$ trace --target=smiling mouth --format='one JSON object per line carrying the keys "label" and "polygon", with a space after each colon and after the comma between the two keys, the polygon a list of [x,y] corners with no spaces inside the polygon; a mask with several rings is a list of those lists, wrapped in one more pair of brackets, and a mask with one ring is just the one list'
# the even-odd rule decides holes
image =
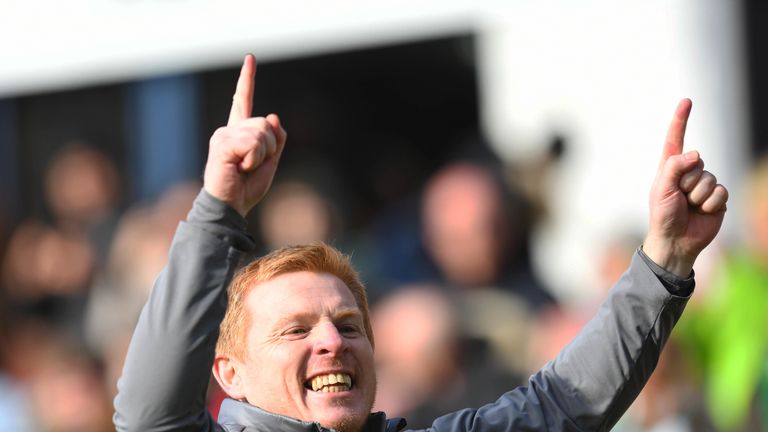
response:
{"label": "smiling mouth", "polygon": [[349,391],[352,387],[352,380],[350,375],[343,373],[333,373],[331,374],[318,375],[305,383],[306,388],[316,392],[331,393]]}

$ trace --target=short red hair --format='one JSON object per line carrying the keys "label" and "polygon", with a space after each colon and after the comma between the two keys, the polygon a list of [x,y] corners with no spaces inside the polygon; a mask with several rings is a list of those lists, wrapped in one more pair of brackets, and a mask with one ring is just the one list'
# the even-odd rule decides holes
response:
{"label": "short red hair", "polygon": [[250,317],[245,307],[245,299],[252,288],[262,282],[268,281],[283,274],[304,271],[330,274],[340,279],[350,290],[362,315],[367,338],[373,347],[374,343],[372,328],[370,323],[368,302],[365,288],[351,263],[350,258],[331,246],[323,243],[312,243],[314,244],[281,248],[253,261],[238,272],[233,279],[228,289],[228,306],[220,326],[220,333],[216,348],[216,354],[240,359],[244,359],[247,333],[250,323]]}

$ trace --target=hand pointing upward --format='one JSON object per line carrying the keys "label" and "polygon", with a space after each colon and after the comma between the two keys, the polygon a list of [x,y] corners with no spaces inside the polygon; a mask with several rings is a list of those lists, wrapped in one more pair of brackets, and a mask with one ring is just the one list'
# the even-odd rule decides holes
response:
{"label": "hand pointing upward", "polygon": [[692,105],[690,99],[682,99],[678,105],[668,131],[657,173],[650,194],[650,220],[649,229],[643,248],[646,254],[660,266],[681,277],[688,277],[697,256],[714,238],[721,226],[725,214],[728,195],[727,189],[718,183],[714,175],[704,169],[704,163],[697,151],[683,152],[685,130]]}
{"label": "hand pointing upward", "polygon": [[256,69],[255,58],[250,54],[245,57],[237,84],[227,125],[216,130],[210,140],[208,159],[206,165],[204,179],[204,189],[213,196],[227,203],[244,216],[263,198],[270,186],[286,141],[287,134],[281,125],[277,115],[271,114],[265,117],[252,117],[252,108],[254,81]]}

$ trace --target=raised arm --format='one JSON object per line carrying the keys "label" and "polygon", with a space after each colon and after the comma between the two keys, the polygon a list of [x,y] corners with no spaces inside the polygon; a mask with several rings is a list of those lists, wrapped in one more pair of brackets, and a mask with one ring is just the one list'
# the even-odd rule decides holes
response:
{"label": "raised arm", "polygon": [[251,104],[256,61],[249,54],[244,61],[227,126],[217,130],[211,138],[204,180],[204,188],[196,200],[186,222],[180,224],[172,244],[167,265],[157,280],[135,330],[118,387],[114,419],[117,430],[142,432],[163,431],[206,431],[221,430],[206,411],[205,400],[220,322],[226,309],[226,289],[243,256],[255,246],[246,232],[244,215],[265,195],[272,181],[286,138],[277,115],[251,118]]}
{"label": "raised arm", "polygon": [[655,367],[661,350],[693,290],[692,265],[701,250],[711,242],[721,226],[728,196],[726,189],[717,183],[713,175],[703,170],[703,164],[697,152],[682,153],[684,132],[692,103],[686,98],[678,106],[668,133],[659,169],[650,194],[650,228],[642,250],[638,250],[629,269],[613,289],[597,314],[560,354],[530,378],[528,386],[508,392],[495,402],[475,410],[465,410],[439,418],[434,423],[434,431],[480,431],[484,432],[518,430],[564,431],[606,431],[611,429],[637,396]]}

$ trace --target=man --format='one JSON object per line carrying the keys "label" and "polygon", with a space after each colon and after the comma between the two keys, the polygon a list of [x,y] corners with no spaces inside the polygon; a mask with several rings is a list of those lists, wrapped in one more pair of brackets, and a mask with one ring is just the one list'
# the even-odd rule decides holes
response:
{"label": "man", "polygon": [[555,304],[554,298],[533,275],[527,257],[522,256],[525,246],[526,205],[523,198],[506,191],[501,178],[496,177],[490,167],[465,161],[449,164],[430,177],[424,190],[421,211],[423,231],[423,241],[427,254],[436,267],[437,277],[449,285],[465,291],[499,289],[534,311],[538,311]]}
{"label": "man", "polygon": [[[398,431],[405,423],[386,419],[383,413],[369,414],[375,392],[372,337],[365,294],[356,275],[342,255],[323,244],[279,250],[248,265],[231,284],[228,303],[226,290],[241,258],[255,246],[244,231],[244,217],[267,193],[287,138],[276,115],[251,118],[255,58],[245,57],[227,126],[216,131],[211,139],[203,189],[185,222],[179,226],[166,269],[161,273],[137,326],[118,388],[115,422],[119,431],[315,431],[333,429],[343,432],[364,431]],[[559,356],[531,378],[527,387],[511,390],[493,403],[476,410],[467,409],[435,419],[434,431],[609,430],[636,396],[651,373],[661,349],[693,289],[692,266],[698,254],[716,236],[724,216],[728,192],[706,171],[697,152],[682,154],[683,138],[691,103],[686,99],[680,103],[671,124],[650,199],[650,228],[642,248],[593,321]],[[231,398],[224,401],[217,424],[206,412],[205,395],[211,365],[215,378]]]}

